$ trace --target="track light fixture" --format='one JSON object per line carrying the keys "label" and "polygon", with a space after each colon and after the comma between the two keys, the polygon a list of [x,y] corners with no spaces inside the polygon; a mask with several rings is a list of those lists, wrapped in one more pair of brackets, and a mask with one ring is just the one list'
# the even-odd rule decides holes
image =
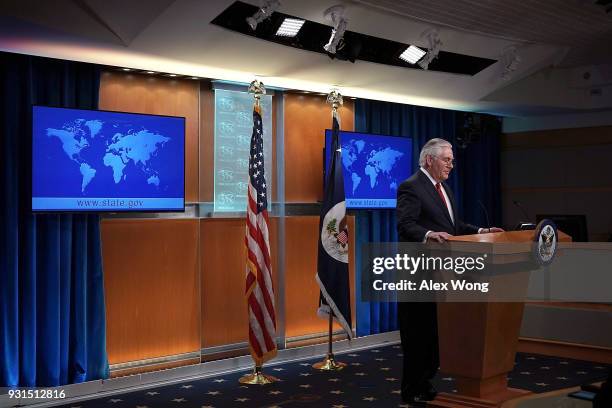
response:
{"label": "track light fixture", "polygon": [[518,53],[517,47],[513,46],[510,46],[503,51],[501,58],[502,65],[503,69],[501,75],[501,79],[505,81],[510,80],[518,67],[522,59]]}
{"label": "track light fixture", "polygon": [[417,64],[423,69],[426,70],[428,69],[429,65],[439,54],[442,43],[439,36],[439,32],[436,28],[425,30],[421,35],[421,38],[423,38],[427,41],[428,45],[428,50],[424,57],[419,60]]}
{"label": "track light fixture", "polygon": [[265,0],[261,2],[261,6],[259,10],[251,17],[245,18],[248,24],[252,30],[256,29],[258,24],[270,17],[274,11],[275,11],[281,6],[281,2],[278,0]]}
{"label": "track light fixture", "polygon": [[339,44],[343,37],[347,27],[348,21],[344,15],[345,7],[341,5],[337,5],[329,8],[324,12],[324,17],[329,20],[334,24],[334,28],[332,30],[331,36],[327,44],[323,47],[325,51],[331,54],[336,54]]}

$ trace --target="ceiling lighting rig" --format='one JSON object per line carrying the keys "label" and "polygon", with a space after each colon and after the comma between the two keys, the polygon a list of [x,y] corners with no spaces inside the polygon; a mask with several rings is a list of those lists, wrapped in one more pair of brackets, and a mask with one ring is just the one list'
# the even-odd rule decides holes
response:
{"label": "ceiling lighting rig", "polygon": [[433,28],[423,32],[419,42],[412,45],[349,30],[348,6],[336,5],[324,11],[325,24],[281,12],[281,0],[263,0],[259,6],[236,0],[210,22],[215,25],[239,33],[302,51],[308,51],[326,55],[330,58],[350,62],[363,61],[398,67],[466,75],[474,75],[498,61],[493,59],[455,53],[442,50],[442,43],[438,30]]}
{"label": "ceiling lighting rig", "polygon": [[257,11],[257,12],[250,17],[246,18],[248,24],[252,30],[256,29],[258,24],[269,18],[281,5],[281,2],[278,0],[265,0],[261,2],[261,7]]}
{"label": "ceiling lighting rig", "polygon": [[324,50],[330,54],[336,54],[337,49],[342,48],[341,41],[348,25],[348,21],[344,14],[345,12],[345,7],[341,5],[337,5],[329,8],[324,12],[324,17],[334,24],[329,41],[323,47]]}
{"label": "ceiling lighting rig", "polygon": [[511,79],[514,73],[522,60],[518,52],[517,47],[513,46],[510,46],[503,51],[500,61],[501,61],[503,69],[501,75],[501,80],[507,81]]}
{"label": "ceiling lighting rig", "polygon": [[436,28],[427,30],[422,33],[421,38],[427,39],[428,45],[428,49],[425,55],[422,59],[418,61],[418,65],[424,70],[428,70],[430,63],[438,57],[442,43],[442,42],[439,36],[439,32]]}

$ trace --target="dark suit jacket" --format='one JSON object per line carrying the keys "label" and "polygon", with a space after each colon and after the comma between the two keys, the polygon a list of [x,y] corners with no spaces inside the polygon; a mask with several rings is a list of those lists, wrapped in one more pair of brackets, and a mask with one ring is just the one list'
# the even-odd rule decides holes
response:
{"label": "dark suit jacket", "polygon": [[443,181],[442,185],[451,202],[455,223],[451,219],[449,213],[436,189],[428,177],[419,169],[416,173],[402,183],[398,189],[397,204],[397,222],[400,241],[409,242],[422,242],[427,231],[439,232],[443,231],[453,235],[459,235],[474,234],[478,232],[478,228],[462,221],[458,218],[456,201],[449,187]]}

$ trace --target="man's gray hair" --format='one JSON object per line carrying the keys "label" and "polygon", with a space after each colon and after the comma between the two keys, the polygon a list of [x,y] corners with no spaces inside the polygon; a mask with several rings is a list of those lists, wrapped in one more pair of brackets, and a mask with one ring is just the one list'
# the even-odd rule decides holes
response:
{"label": "man's gray hair", "polygon": [[443,147],[447,147],[452,149],[452,145],[447,141],[443,139],[439,138],[433,138],[426,143],[421,150],[419,158],[419,166],[424,167],[426,163],[426,156],[438,156],[441,152]]}

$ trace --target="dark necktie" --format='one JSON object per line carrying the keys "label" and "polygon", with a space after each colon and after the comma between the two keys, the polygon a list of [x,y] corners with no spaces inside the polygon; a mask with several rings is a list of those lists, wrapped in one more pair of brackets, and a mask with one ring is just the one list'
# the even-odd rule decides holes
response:
{"label": "dark necktie", "polygon": [[435,186],[438,193],[448,211],[448,206],[446,202],[446,200],[442,191],[442,188],[440,183],[436,183],[436,185]]}

